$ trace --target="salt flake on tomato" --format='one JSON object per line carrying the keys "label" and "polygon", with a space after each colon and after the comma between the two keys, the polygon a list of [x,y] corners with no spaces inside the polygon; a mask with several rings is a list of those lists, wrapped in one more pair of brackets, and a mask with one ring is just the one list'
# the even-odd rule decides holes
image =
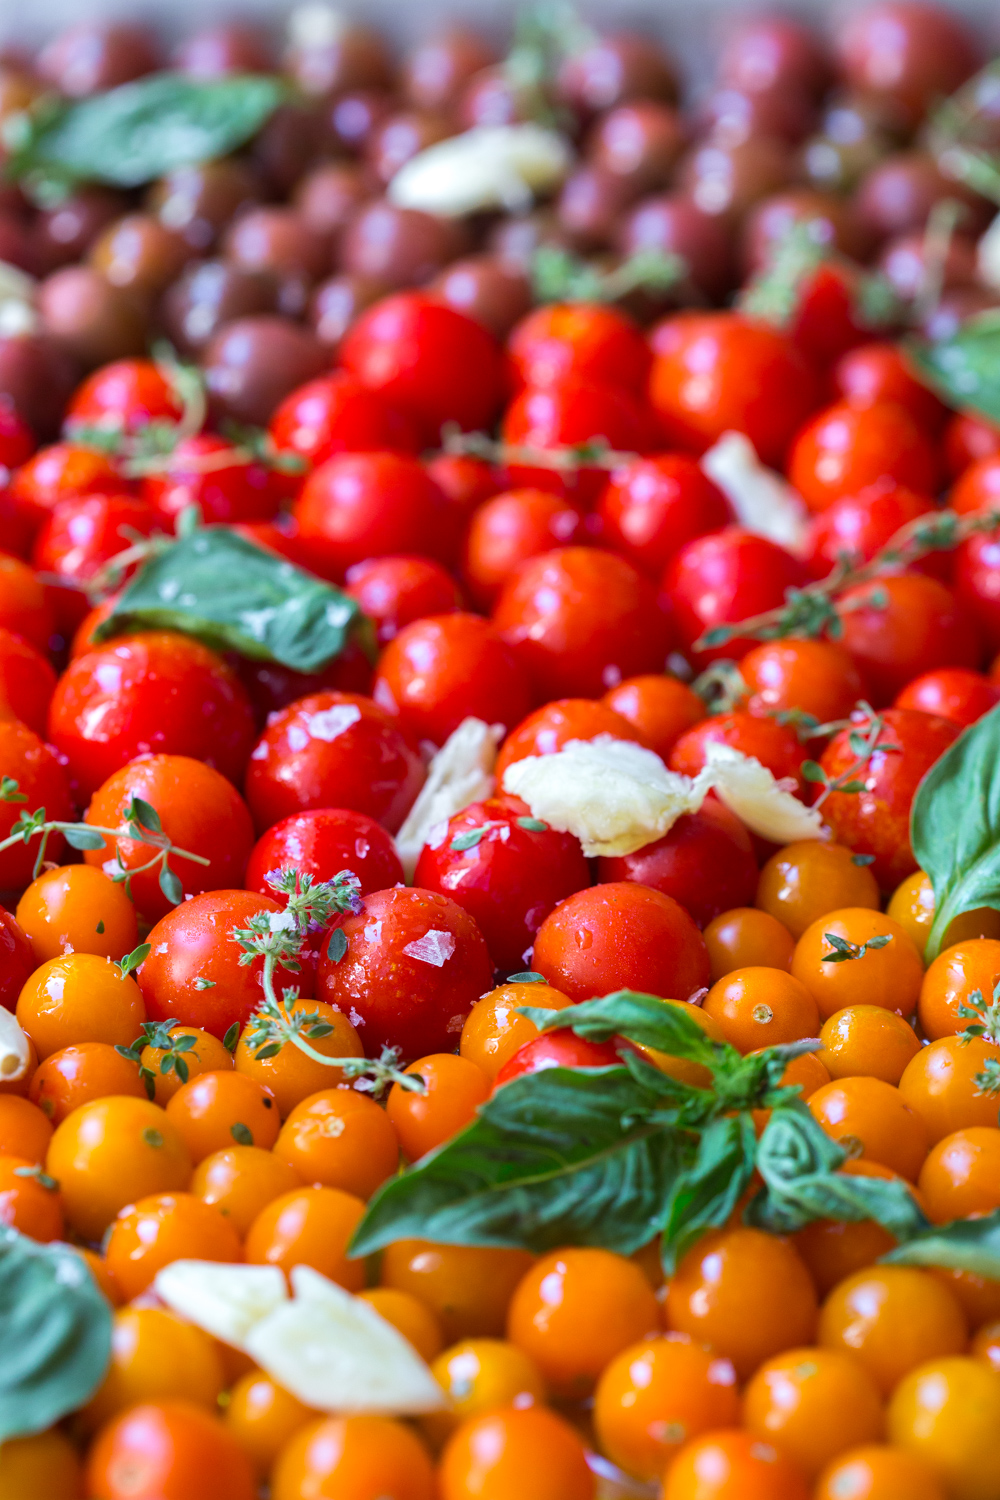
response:
{"label": "salt flake on tomato", "polygon": [[761,463],[752,442],[742,433],[731,431],[723,434],[699,461],[701,469],[727,497],[741,526],[798,556],[803,554],[808,543],[809,519],[805,505],[798,493],[777,473]]}
{"label": "salt flake on tomato", "polygon": [[354,1296],[308,1266],[300,1265],[290,1271],[294,1297],[254,1326],[247,1340],[247,1352],[269,1376],[308,1406],[323,1412],[413,1415],[442,1409],[446,1404],[444,1393],[412,1345],[367,1302]]}
{"label": "salt flake on tomato", "polygon": [[158,1271],[152,1287],[163,1302],[175,1312],[221,1341],[240,1350],[245,1350],[247,1338],[255,1325],[270,1315],[288,1299],[284,1275],[278,1267],[218,1263],[182,1258]]}
{"label": "salt flake on tomato", "polygon": [[456,946],[455,936],[450,932],[441,930],[430,930],[421,937],[407,944],[402,951],[414,959],[441,968],[454,953]]}
{"label": "salt flake on tomato", "polygon": [[819,810],[805,805],[758,760],[726,744],[708,741],[705,746],[705,770],[715,794],[752,832],[777,844],[828,837]]}
{"label": "salt flake on tomato", "polygon": [[694,779],[668,770],[659,755],[637,744],[602,733],[590,741],[571,740],[559,751],[545,756],[528,756],[510,765],[504,773],[503,790],[522,798],[534,816],[558,831],[576,835],[587,857],[626,855],[665,835],[680,816],[699,810],[710,783],[704,772]]}
{"label": "salt flake on tomato", "polygon": [[424,785],[396,837],[396,845],[408,882],[412,879],[418,857],[425,844],[432,842],[435,832],[471,803],[489,798],[493,793],[495,782],[493,774],[499,743],[505,732],[500,724],[491,726],[478,718],[468,717],[453,732],[431,761]]}

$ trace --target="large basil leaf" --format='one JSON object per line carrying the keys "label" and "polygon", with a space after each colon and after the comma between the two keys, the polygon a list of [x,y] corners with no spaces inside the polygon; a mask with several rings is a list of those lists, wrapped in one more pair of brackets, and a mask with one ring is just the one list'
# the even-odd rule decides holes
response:
{"label": "large basil leaf", "polygon": [[110,1357],[112,1317],[109,1304],[99,1290],[83,1258],[64,1244],[39,1244],[5,1225],[0,1230],[0,1441],[42,1431],[87,1401],[103,1380]]}
{"label": "large basil leaf", "polygon": [[354,1237],[351,1254],[365,1255],[401,1238],[422,1238],[444,1243],[528,1248],[539,1252],[567,1244],[601,1246],[628,1256],[655,1237],[681,1158],[677,1135],[658,1106],[669,1093],[670,1079],[660,1091],[656,1070],[648,1069],[648,1085],[622,1066],[593,1069],[555,1068],[511,1080],[481,1107],[476,1122],[378,1191]]}
{"label": "large basil leaf", "polygon": [[684,1253],[708,1230],[722,1226],[728,1221],[753,1174],[756,1139],[753,1118],[746,1113],[715,1120],[701,1133],[695,1162],[676,1176],[662,1222],[661,1255],[665,1272],[671,1276]]}
{"label": "large basil leaf", "polygon": [[924,1231],[928,1223],[907,1186],[900,1180],[842,1174],[837,1171],[847,1158],[843,1149],[824,1132],[804,1104],[792,1102],[774,1110],[757,1146],[756,1166],[765,1186],[750,1202],[744,1214],[745,1223],[778,1234],[790,1234],[821,1218],[854,1222],[873,1218],[900,1240]]}
{"label": "large basil leaf", "polygon": [[351,631],[365,622],[354,600],[331,585],[241,537],[229,527],[201,528],[148,560],[135,579],[125,588],[112,614],[93,633],[97,642],[125,632],[147,629],[171,629],[193,635],[215,649],[234,650],[249,658],[276,662],[302,673],[316,672],[343,651]]}
{"label": "large basil leaf", "polygon": [[911,341],[907,348],[908,359],[917,376],[936,391],[951,406],[978,412],[994,423],[1000,423],[1000,312],[989,310],[968,320],[951,336],[936,342]]}
{"label": "large basil leaf", "polygon": [[926,1227],[880,1258],[883,1263],[949,1268],[1000,1281],[1000,1210],[978,1218],[956,1220],[944,1225]]}
{"label": "large basil leaf", "polygon": [[631,990],[621,990],[602,998],[584,1002],[557,1012],[526,1006],[518,1011],[533,1021],[541,1031],[570,1029],[583,1038],[597,1042],[605,1041],[615,1035],[625,1036],[639,1044],[710,1066],[717,1063],[723,1054],[732,1052],[734,1057],[739,1055],[726,1044],[714,1043],[702,1028],[679,1006],[665,1003],[663,999]]}
{"label": "large basil leaf", "polygon": [[211,80],[202,80],[164,71],[50,112],[34,120],[21,116],[6,133],[11,156],[6,174],[66,183],[92,180],[130,189],[151,181],[177,167],[222,157],[254,136],[288,92],[279,79],[262,75],[244,75]]}
{"label": "large basil leaf", "polygon": [[917,861],[930,878],[935,898],[935,917],[927,941],[926,956],[929,963],[939,953],[946,930],[957,915],[979,907],[1000,907],[1000,704],[964,732],[928,771],[916,791],[911,814],[911,841]]}

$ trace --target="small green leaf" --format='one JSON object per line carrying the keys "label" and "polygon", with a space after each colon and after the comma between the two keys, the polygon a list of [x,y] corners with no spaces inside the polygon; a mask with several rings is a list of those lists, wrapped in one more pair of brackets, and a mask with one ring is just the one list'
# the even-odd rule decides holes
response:
{"label": "small green leaf", "polygon": [[492,821],[455,834],[450,841],[449,848],[456,852],[463,852],[478,846],[482,839],[497,825]]}
{"label": "small green leaf", "polygon": [[539,819],[531,817],[520,817],[516,820],[519,827],[527,831],[536,832],[549,831],[549,825],[543,821]]}
{"label": "small green leaf", "polygon": [[41,1244],[5,1226],[0,1227],[0,1346],[4,1351],[0,1366],[0,1442],[44,1431],[89,1400],[104,1378],[110,1360],[112,1312],[81,1255],[60,1243]]}
{"label": "small green leaf", "polygon": [[0,801],[16,803],[23,803],[27,801],[27,796],[20,791],[18,780],[7,775],[3,775],[0,779]]}
{"label": "small green leaf", "polygon": [[827,776],[821,765],[814,761],[806,759],[801,765],[801,773],[804,779],[812,783],[825,784],[827,780]]}
{"label": "small green leaf", "polygon": [[277,1055],[282,1049],[283,1043],[270,1043],[254,1050],[254,1058],[259,1061],[266,1060]]}
{"label": "small green leaf", "polygon": [[152,946],[148,943],[143,943],[138,946],[130,953],[122,958],[119,965],[124,978],[131,975],[144,961],[148,957]]}
{"label": "small green leaf", "polygon": [[509,984],[518,983],[547,983],[545,977],[536,971],[523,971],[508,976],[504,982]]}
{"label": "small green leaf", "polygon": [[669,1197],[663,1223],[661,1257],[666,1275],[673,1275],[680,1260],[689,1248],[708,1230],[722,1226],[729,1220],[753,1174],[756,1134],[752,1116],[742,1113],[713,1121],[702,1132],[695,1161],[675,1179]]}
{"label": "small green leaf", "polygon": [[339,963],[344,957],[348,950],[348,940],[342,928],[338,926],[332,930],[327,947],[327,956],[333,963]]}
{"label": "small green leaf", "polygon": [[157,811],[149,802],[134,795],[126,813],[127,820],[135,822],[150,832],[157,833],[162,832],[161,820]]}
{"label": "small green leaf", "polygon": [[863,867],[868,866],[874,863],[875,856],[873,854],[858,853],[851,855],[851,862],[858,867]]}
{"label": "small green leaf", "polygon": [[14,1175],[33,1178],[40,1186],[49,1191],[59,1191],[59,1182],[51,1176],[47,1175],[39,1165],[14,1167]]}
{"label": "small green leaf", "polygon": [[104,845],[104,839],[101,834],[83,824],[66,826],[62,831],[66,842],[73,848],[79,850],[92,850],[101,849]]}
{"label": "small green leaf", "polygon": [[105,925],[103,920],[100,920],[97,925],[95,930],[98,935],[103,935],[105,931]]}
{"label": "small green leaf", "polygon": [[234,1140],[239,1144],[245,1146],[254,1146],[254,1138],[252,1132],[243,1122],[237,1121],[232,1124],[230,1128],[230,1132]]}
{"label": "small green leaf", "polygon": [[233,1022],[226,1032],[223,1038],[223,1044],[227,1051],[234,1053],[239,1040],[240,1032],[240,1027],[238,1022]]}
{"label": "small green leaf", "polygon": [[304,1035],[311,1040],[318,1040],[332,1033],[334,1029],[333,1026],[326,1022],[318,1022],[305,1029]]}
{"label": "small green leaf", "polygon": [[183,885],[176,873],[164,862],[160,870],[158,883],[163,894],[174,906],[178,905],[183,899]]}
{"label": "small green leaf", "polygon": [[938,1267],[963,1271],[992,1280],[1000,1280],[1000,1209],[989,1214],[926,1227],[880,1258],[883,1263]]}
{"label": "small green leaf", "polygon": [[153,1149],[163,1148],[164,1140],[162,1133],[153,1128],[145,1128],[142,1133],[142,1140]]}
{"label": "small green leaf", "polygon": [[197,976],[194,981],[194,988],[198,991],[203,991],[215,987],[217,982],[201,976]]}

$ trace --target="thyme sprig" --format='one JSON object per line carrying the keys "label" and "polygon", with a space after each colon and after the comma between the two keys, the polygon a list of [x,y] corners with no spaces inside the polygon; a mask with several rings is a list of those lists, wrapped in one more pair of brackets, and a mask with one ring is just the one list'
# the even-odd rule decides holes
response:
{"label": "thyme sprig", "polygon": [[[876,751],[893,752],[900,750],[899,746],[882,740],[881,736],[885,728],[885,717],[879,714],[866,701],[861,701],[851,716],[848,743],[855,759],[845,770],[831,778],[820,764],[812,760],[803,761],[801,769],[804,779],[824,788],[813,805],[818,808],[835,792],[851,795],[864,790],[865,782],[861,776]],[[832,729],[834,724],[821,728]]]}

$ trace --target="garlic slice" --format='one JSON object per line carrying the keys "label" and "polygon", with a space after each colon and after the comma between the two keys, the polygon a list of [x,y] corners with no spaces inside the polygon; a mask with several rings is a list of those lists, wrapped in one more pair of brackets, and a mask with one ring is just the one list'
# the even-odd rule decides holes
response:
{"label": "garlic slice", "polygon": [[480,719],[469,717],[462,722],[432,759],[424,785],[396,837],[396,845],[407,881],[411,881],[417,860],[432,831],[471,804],[491,796],[495,786],[493,774],[499,743],[505,733],[501,725],[490,726]]}
{"label": "garlic slice", "polygon": [[503,788],[527,802],[532,814],[558,831],[573,833],[580,841],[585,855],[626,855],[665,835],[681,815],[699,810],[710,783],[704,772],[695,780],[668,770],[659,756],[638,744],[602,734],[589,741],[571,740],[559,751],[549,755],[528,757],[511,764],[504,773]]}
{"label": "garlic slice", "polygon": [[491,209],[522,211],[529,209],[537,195],[554,190],[568,173],[572,158],[571,146],[562,134],[533,123],[477,127],[432,145],[405,163],[388,184],[387,197],[399,206],[448,217],[460,217]]}
{"label": "garlic slice", "polygon": [[367,1302],[355,1297],[308,1266],[297,1266],[290,1272],[294,1297],[254,1325],[246,1340],[245,1350],[271,1377],[309,1407],[329,1412],[409,1415],[439,1410],[447,1405],[443,1391],[411,1344]]}
{"label": "garlic slice", "polygon": [[818,809],[808,807],[782,785],[760,761],[728,745],[709,741],[705,747],[705,775],[709,778],[715,795],[754,833],[780,845],[802,840],[821,839],[829,836]]}
{"label": "garlic slice", "polygon": [[221,1263],[193,1260],[178,1260],[160,1270],[154,1279],[153,1290],[171,1309],[224,1343],[245,1351],[248,1337],[253,1328],[289,1300],[284,1275],[278,1267]]}
{"label": "garlic slice", "polygon": [[723,434],[699,461],[703,471],[728,498],[740,526],[785,548],[796,555],[802,555],[807,545],[809,526],[808,512],[800,496],[779,474],[762,464],[751,441],[743,433],[732,431]]}
{"label": "garlic slice", "polygon": [[15,1082],[24,1077],[30,1063],[31,1051],[29,1040],[13,1013],[0,1006],[0,1082]]}

